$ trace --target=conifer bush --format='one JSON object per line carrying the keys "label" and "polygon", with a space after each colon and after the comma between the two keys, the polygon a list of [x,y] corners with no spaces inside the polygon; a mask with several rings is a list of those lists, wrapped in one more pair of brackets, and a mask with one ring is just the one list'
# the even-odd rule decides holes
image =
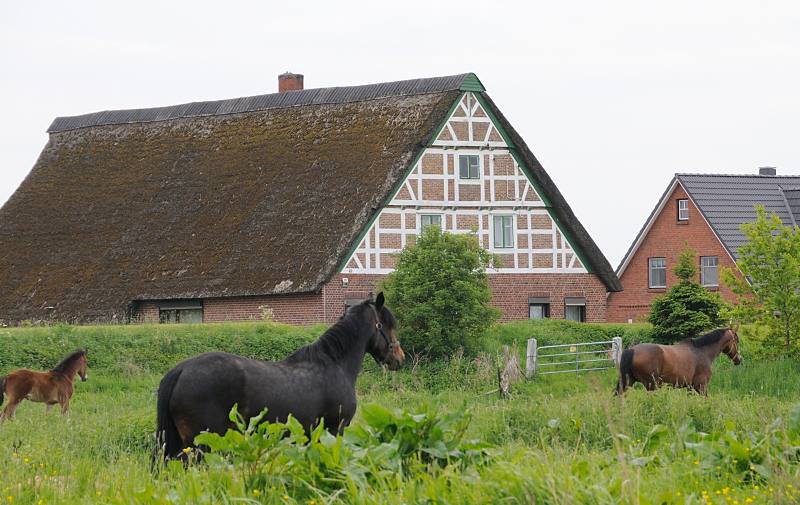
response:
{"label": "conifer bush", "polygon": [[678,283],[670,288],[666,294],[653,300],[649,321],[653,326],[653,335],[656,340],[667,343],[696,337],[703,332],[720,326],[724,322],[721,313],[724,303],[718,293],[707,290],[696,281],[697,276],[696,257],[695,251],[687,248],[681,254],[673,271],[679,279]]}

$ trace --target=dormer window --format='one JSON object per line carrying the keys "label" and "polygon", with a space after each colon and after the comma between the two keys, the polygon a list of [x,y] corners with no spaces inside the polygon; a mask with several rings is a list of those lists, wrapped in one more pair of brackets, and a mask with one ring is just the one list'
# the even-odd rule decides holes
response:
{"label": "dormer window", "polygon": [[688,199],[677,199],[677,215],[678,221],[689,221],[689,216]]}
{"label": "dormer window", "polygon": [[459,179],[480,179],[480,159],[479,155],[459,155]]}

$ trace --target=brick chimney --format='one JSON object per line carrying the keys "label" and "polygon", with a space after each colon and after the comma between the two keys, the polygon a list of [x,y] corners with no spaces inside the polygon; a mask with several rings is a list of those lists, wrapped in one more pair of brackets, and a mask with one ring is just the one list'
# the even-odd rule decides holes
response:
{"label": "brick chimney", "polygon": [[766,166],[761,166],[763,167],[759,167],[759,175],[766,176],[776,176],[776,167]]}
{"label": "brick chimney", "polygon": [[295,74],[287,72],[278,76],[279,84],[279,93],[283,93],[289,91],[303,90],[303,80],[304,76],[301,74]]}

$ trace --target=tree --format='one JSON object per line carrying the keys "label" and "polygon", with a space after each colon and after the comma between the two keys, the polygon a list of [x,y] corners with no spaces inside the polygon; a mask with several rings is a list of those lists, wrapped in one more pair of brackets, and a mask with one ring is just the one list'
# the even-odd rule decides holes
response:
{"label": "tree", "polygon": [[666,294],[657,298],[653,301],[649,320],[653,325],[653,334],[656,339],[668,343],[687,338],[696,337],[703,331],[712,329],[721,325],[723,321],[721,313],[724,304],[720,296],[716,293],[711,292],[697,282],[696,252],[687,248],[680,255],[673,272],[679,279],[678,283],[670,288]]}
{"label": "tree", "polygon": [[404,349],[414,354],[437,358],[452,354],[459,347],[468,353],[474,353],[487,329],[499,317],[499,311],[489,305],[491,298],[486,269],[494,257],[480,245],[476,237],[471,235],[456,235],[444,233],[436,226],[427,226],[414,245],[408,246],[400,253],[396,268],[381,285],[388,304],[397,314]]}
{"label": "tree", "polygon": [[792,341],[800,328],[800,228],[785,226],[775,213],[768,216],[763,206],[757,205],[756,210],[756,221],[742,224],[741,228],[748,241],[739,248],[737,265],[743,276],[738,276],[729,269],[723,270],[722,279],[739,298],[740,303],[736,313],[745,320],[752,318],[761,322],[769,327],[773,336],[782,337],[787,355],[791,350]]}

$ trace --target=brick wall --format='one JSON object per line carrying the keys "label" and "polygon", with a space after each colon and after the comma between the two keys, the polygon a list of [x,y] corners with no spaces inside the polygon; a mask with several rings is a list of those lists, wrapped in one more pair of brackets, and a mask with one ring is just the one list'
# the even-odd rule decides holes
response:
{"label": "brick wall", "polygon": [[586,322],[604,322],[606,318],[606,290],[604,284],[594,274],[510,274],[493,274],[489,276],[490,286],[493,293],[492,304],[503,312],[501,321],[507,321],[525,319],[529,318],[528,297],[550,297],[550,317],[554,319],[564,319],[564,297],[586,297]]}
{"label": "brick wall", "polygon": [[[689,201],[689,221],[677,221],[677,199],[688,199],[683,187],[677,185],[661,212],[655,219],[651,228],[637,250],[620,278],[624,291],[609,294],[607,318],[609,322],[643,321],[649,313],[653,298],[666,292],[669,287],[679,281],[672,271],[677,262],[677,258],[687,245],[697,252],[697,265],[699,273],[699,256],[718,256],[719,270],[723,267],[735,268],[735,264],[695,206]],[[667,288],[654,289],[648,287],[648,260],[652,257],[666,257],[667,277]],[[718,290],[724,299],[733,302],[734,296],[727,287],[711,288]]]}
{"label": "brick wall", "polygon": [[[293,324],[329,323],[338,319],[343,313],[346,299],[362,299],[377,291],[376,284],[386,276],[374,274],[338,274],[318,293],[204,299],[204,323],[232,321],[262,320],[268,312],[275,321]],[[551,318],[564,319],[564,297],[586,297],[586,319],[590,322],[603,322],[606,316],[606,291],[601,281],[593,274],[526,274],[503,273],[489,275],[490,285],[493,293],[492,304],[502,310],[502,321],[528,319],[528,297],[549,297],[551,301]],[[139,303],[136,322],[158,322],[158,305],[154,302]],[[342,281],[347,278],[347,287]]]}

